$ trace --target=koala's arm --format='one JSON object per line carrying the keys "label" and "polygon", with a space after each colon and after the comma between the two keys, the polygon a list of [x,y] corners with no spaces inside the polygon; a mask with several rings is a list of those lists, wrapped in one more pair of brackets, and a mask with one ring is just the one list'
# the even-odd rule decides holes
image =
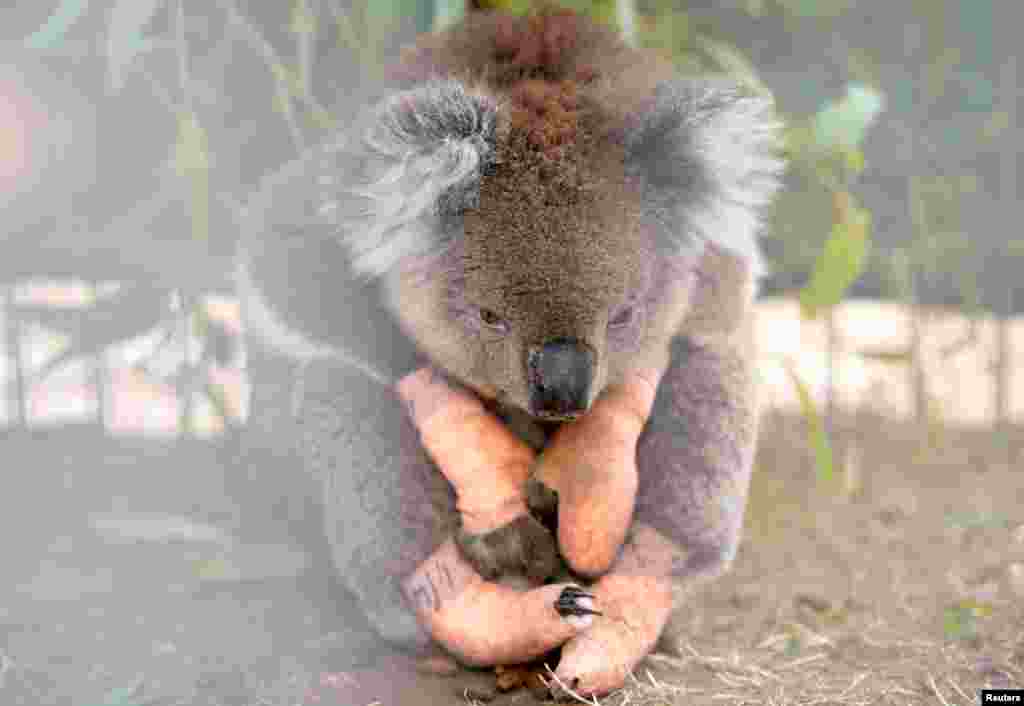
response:
{"label": "koala's arm", "polygon": [[633,521],[618,558],[610,570],[589,587],[604,613],[589,630],[565,644],[556,675],[581,694],[600,694],[622,686],[629,672],[656,644],[677,600],[699,582],[714,578],[729,566],[739,543],[758,427],[751,331],[751,278],[742,261],[710,249],[702,264],[704,285],[696,290],[696,304],[683,334],[673,341],[670,364],[659,385],[653,412],[641,435],[636,449],[639,480]]}
{"label": "koala's arm", "polygon": [[423,446],[455,491],[460,522],[455,534],[456,543],[465,557],[484,578],[493,579],[504,573],[525,573],[535,585],[554,575],[560,566],[555,540],[547,529],[531,516],[527,506],[526,488],[535,460],[533,449],[485,408],[483,402],[468,390],[453,384],[437,370],[427,367],[403,378],[395,387],[419,433]]}
{"label": "koala's arm", "polygon": [[611,570],[589,587],[603,613],[588,630],[564,645],[556,676],[582,695],[602,694],[620,687],[640,660],[652,651],[669,619],[676,601],[698,582],[720,575],[734,556],[739,541],[757,428],[750,355],[741,348],[722,341],[694,341],[680,338],[674,345],[672,364],[662,381],[654,414],[640,440],[637,451],[640,478],[634,520],[618,558]]}
{"label": "koala's arm", "polygon": [[672,567],[672,576],[682,579],[713,576],[725,569],[736,553],[740,537],[758,427],[749,354],[729,344],[680,338],[673,344],[673,361],[661,385],[655,413],[640,439],[637,450],[640,477],[633,525],[651,526],[680,549]]}
{"label": "koala's arm", "polygon": [[699,582],[714,578],[727,568],[739,544],[757,431],[757,418],[751,352],[737,336],[679,338],[674,341],[671,362],[660,384],[654,411],[637,444],[638,488],[632,524],[613,567],[589,587],[602,611],[590,629],[565,644],[556,675],[580,694],[601,694],[620,687],[639,661],[654,648],[677,600]]}
{"label": "koala's arm", "polygon": [[680,549],[671,568],[673,577],[684,580],[719,574],[731,562],[739,544],[758,431],[758,404],[755,385],[752,299],[754,286],[751,274],[744,260],[710,247],[701,262],[692,311],[684,325],[684,333],[673,340],[670,365],[661,381],[653,413],[637,445],[639,479],[634,524],[652,527]]}
{"label": "koala's arm", "polygon": [[349,366],[314,362],[305,373],[305,391],[299,413],[302,452],[311,471],[323,481],[326,527],[339,578],[353,594],[380,635],[398,644],[424,646],[430,637],[467,662],[477,665],[527,661],[561,644],[588,625],[596,611],[592,595],[573,585],[557,584],[521,591],[486,581],[460,555],[451,538],[455,502],[450,488],[425,453],[406,410],[389,388],[383,386]]}

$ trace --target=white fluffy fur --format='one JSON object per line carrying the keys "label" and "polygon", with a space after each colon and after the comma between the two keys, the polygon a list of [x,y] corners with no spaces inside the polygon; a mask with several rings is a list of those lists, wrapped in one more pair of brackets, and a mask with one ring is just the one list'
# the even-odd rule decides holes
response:
{"label": "white fluffy fur", "polygon": [[337,192],[326,187],[320,211],[339,227],[343,240],[351,254],[354,271],[369,278],[383,275],[406,257],[435,252],[439,244],[438,204],[442,195],[452,188],[478,178],[481,162],[492,149],[496,107],[487,97],[471,92],[455,80],[435,81],[391,97],[378,106],[362,124],[342,158],[362,161],[363,169]]}
{"label": "white fluffy fur", "polygon": [[769,204],[779,187],[784,164],[777,154],[780,123],[771,118],[771,101],[758,97],[736,97],[725,107],[718,106],[720,86],[705,84],[698,91],[693,100],[694,155],[705,167],[714,184],[708,200],[686,214],[689,226],[700,238],[748,259],[756,279],[765,274],[765,267],[758,242],[764,207]]}

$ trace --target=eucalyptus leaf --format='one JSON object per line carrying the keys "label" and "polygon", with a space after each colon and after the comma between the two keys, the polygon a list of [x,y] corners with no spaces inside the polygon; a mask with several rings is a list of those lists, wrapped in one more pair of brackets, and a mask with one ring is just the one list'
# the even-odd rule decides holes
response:
{"label": "eucalyptus leaf", "polygon": [[135,698],[139,692],[141,684],[128,687],[120,687],[112,689],[107,693],[102,704],[98,704],[94,706],[141,706],[140,702]]}
{"label": "eucalyptus leaf", "polygon": [[317,30],[317,18],[304,0],[295,0],[292,7],[291,18],[289,26],[290,31],[297,35],[315,35]]}
{"label": "eucalyptus leaf", "polygon": [[190,191],[190,211],[193,238],[199,241],[206,241],[209,236],[209,161],[208,138],[205,130],[194,114],[184,114],[179,119],[179,132],[175,150],[175,167],[179,175],[188,179]]}
{"label": "eucalyptus leaf", "polygon": [[76,22],[86,13],[90,0],[62,0],[41,27],[23,41],[27,48],[36,50],[51,49],[57,46],[64,40],[67,33]]}
{"label": "eucalyptus leaf", "polygon": [[136,56],[149,50],[154,44],[143,35],[145,29],[163,3],[163,0],[118,0],[112,9],[108,29],[107,47],[108,73],[111,85],[118,92],[123,84],[124,70]]}
{"label": "eucalyptus leaf", "polygon": [[785,367],[797,392],[803,416],[807,424],[808,440],[813,450],[819,478],[825,481],[830,481],[834,475],[834,456],[829,439],[809,389],[791,363]]}
{"label": "eucalyptus leaf", "polygon": [[847,86],[846,95],[837,101],[831,102],[815,115],[814,122],[815,133],[818,144],[824,147],[856,147],[862,142],[867,130],[875,121],[885,107],[885,99],[883,94],[873,87],[860,83],[852,83]]}
{"label": "eucalyptus leaf", "polygon": [[209,167],[206,132],[194,114],[182,114],[179,119],[178,141],[176,147],[176,156],[175,163],[181,174],[186,174],[191,171],[199,169],[205,170]]}
{"label": "eucalyptus leaf", "polygon": [[[820,312],[836,305],[864,270],[868,259],[869,245],[870,213],[853,205],[846,205],[840,212],[841,220],[833,225],[832,231],[814,268],[809,282],[801,291],[799,296],[803,317],[814,319]],[[849,204],[850,199],[837,196],[837,202]]]}

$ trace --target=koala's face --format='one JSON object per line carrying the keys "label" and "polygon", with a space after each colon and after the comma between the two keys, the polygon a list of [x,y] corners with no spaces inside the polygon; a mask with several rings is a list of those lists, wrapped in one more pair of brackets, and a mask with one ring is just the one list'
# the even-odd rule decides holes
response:
{"label": "koala's face", "polygon": [[586,410],[606,384],[620,380],[631,366],[664,364],[670,338],[685,314],[689,290],[691,257],[658,257],[640,214],[638,199],[618,166],[593,165],[605,171],[601,180],[590,174],[601,187],[581,191],[571,203],[547,199],[538,174],[498,168],[481,182],[479,204],[463,214],[462,238],[436,257],[405,261],[392,281],[393,309],[405,329],[434,361],[480,392],[544,418],[568,419]]}
{"label": "koala's face", "polygon": [[773,130],[762,114],[766,102],[742,97],[729,88],[700,82],[663,81],[628,114],[613,97],[575,93],[571,84],[526,80],[501,96],[471,89],[454,79],[431,82],[397,94],[381,103],[341,142],[322,153],[320,210],[338,228],[356,273],[383,281],[391,311],[404,330],[437,365],[482,394],[545,419],[566,420],[584,413],[601,391],[635,367],[665,367],[670,342],[687,313],[694,268],[706,241],[734,251],[757,270],[756,211],[774,192],[778,163],[771,154]]}
{"label": "koala's face", "polygon": [[[434,226],[446,232],[445,245],[436,253],[401,259],[388,278],[394,312],[405,330],[431,359],[480,393],[548,420],[569,420],[584,412],[606,385],[621,380],[631,367],[665,365],[670,340],[686,312],[695,254],[659,248],[658,222],[650,217],[645,200],[646,179],[619,138],[602,132],[599,125],[579,124],[572,144],[547,151],[545,143],[531,144],[529,131],[498,113],[493,144],[474,175],[441,197],[439,211],[455,201],[456,210],[441,213]],[[601,120],[594,113],[580,122]]]}

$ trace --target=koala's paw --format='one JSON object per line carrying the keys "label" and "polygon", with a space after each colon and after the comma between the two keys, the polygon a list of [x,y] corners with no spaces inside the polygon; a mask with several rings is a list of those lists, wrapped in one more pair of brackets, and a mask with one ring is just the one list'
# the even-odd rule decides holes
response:
{"label": "koala's paw", "polygon": [[471,534],[460,528],[456,532],[456,542],[462,554],[483,578],[490,581],[507,574],[525,574],[532,583],[538,585],[560,574],[564,568],[558,552],[557,539],[541,523],[528,513],[503,526],[486,534]]}
{"label": "koala's paw", "polygon": [[595,616],[590,627],[564,644],[550,689],[552,698],[557,701],[576,700],[577,694],[586,697],[603,695],[622,687],[634,667],[652,651],[672,608],[672,588],[669,580],[641,575],[618,575],[609,574],[588,589],[603,612]]}

